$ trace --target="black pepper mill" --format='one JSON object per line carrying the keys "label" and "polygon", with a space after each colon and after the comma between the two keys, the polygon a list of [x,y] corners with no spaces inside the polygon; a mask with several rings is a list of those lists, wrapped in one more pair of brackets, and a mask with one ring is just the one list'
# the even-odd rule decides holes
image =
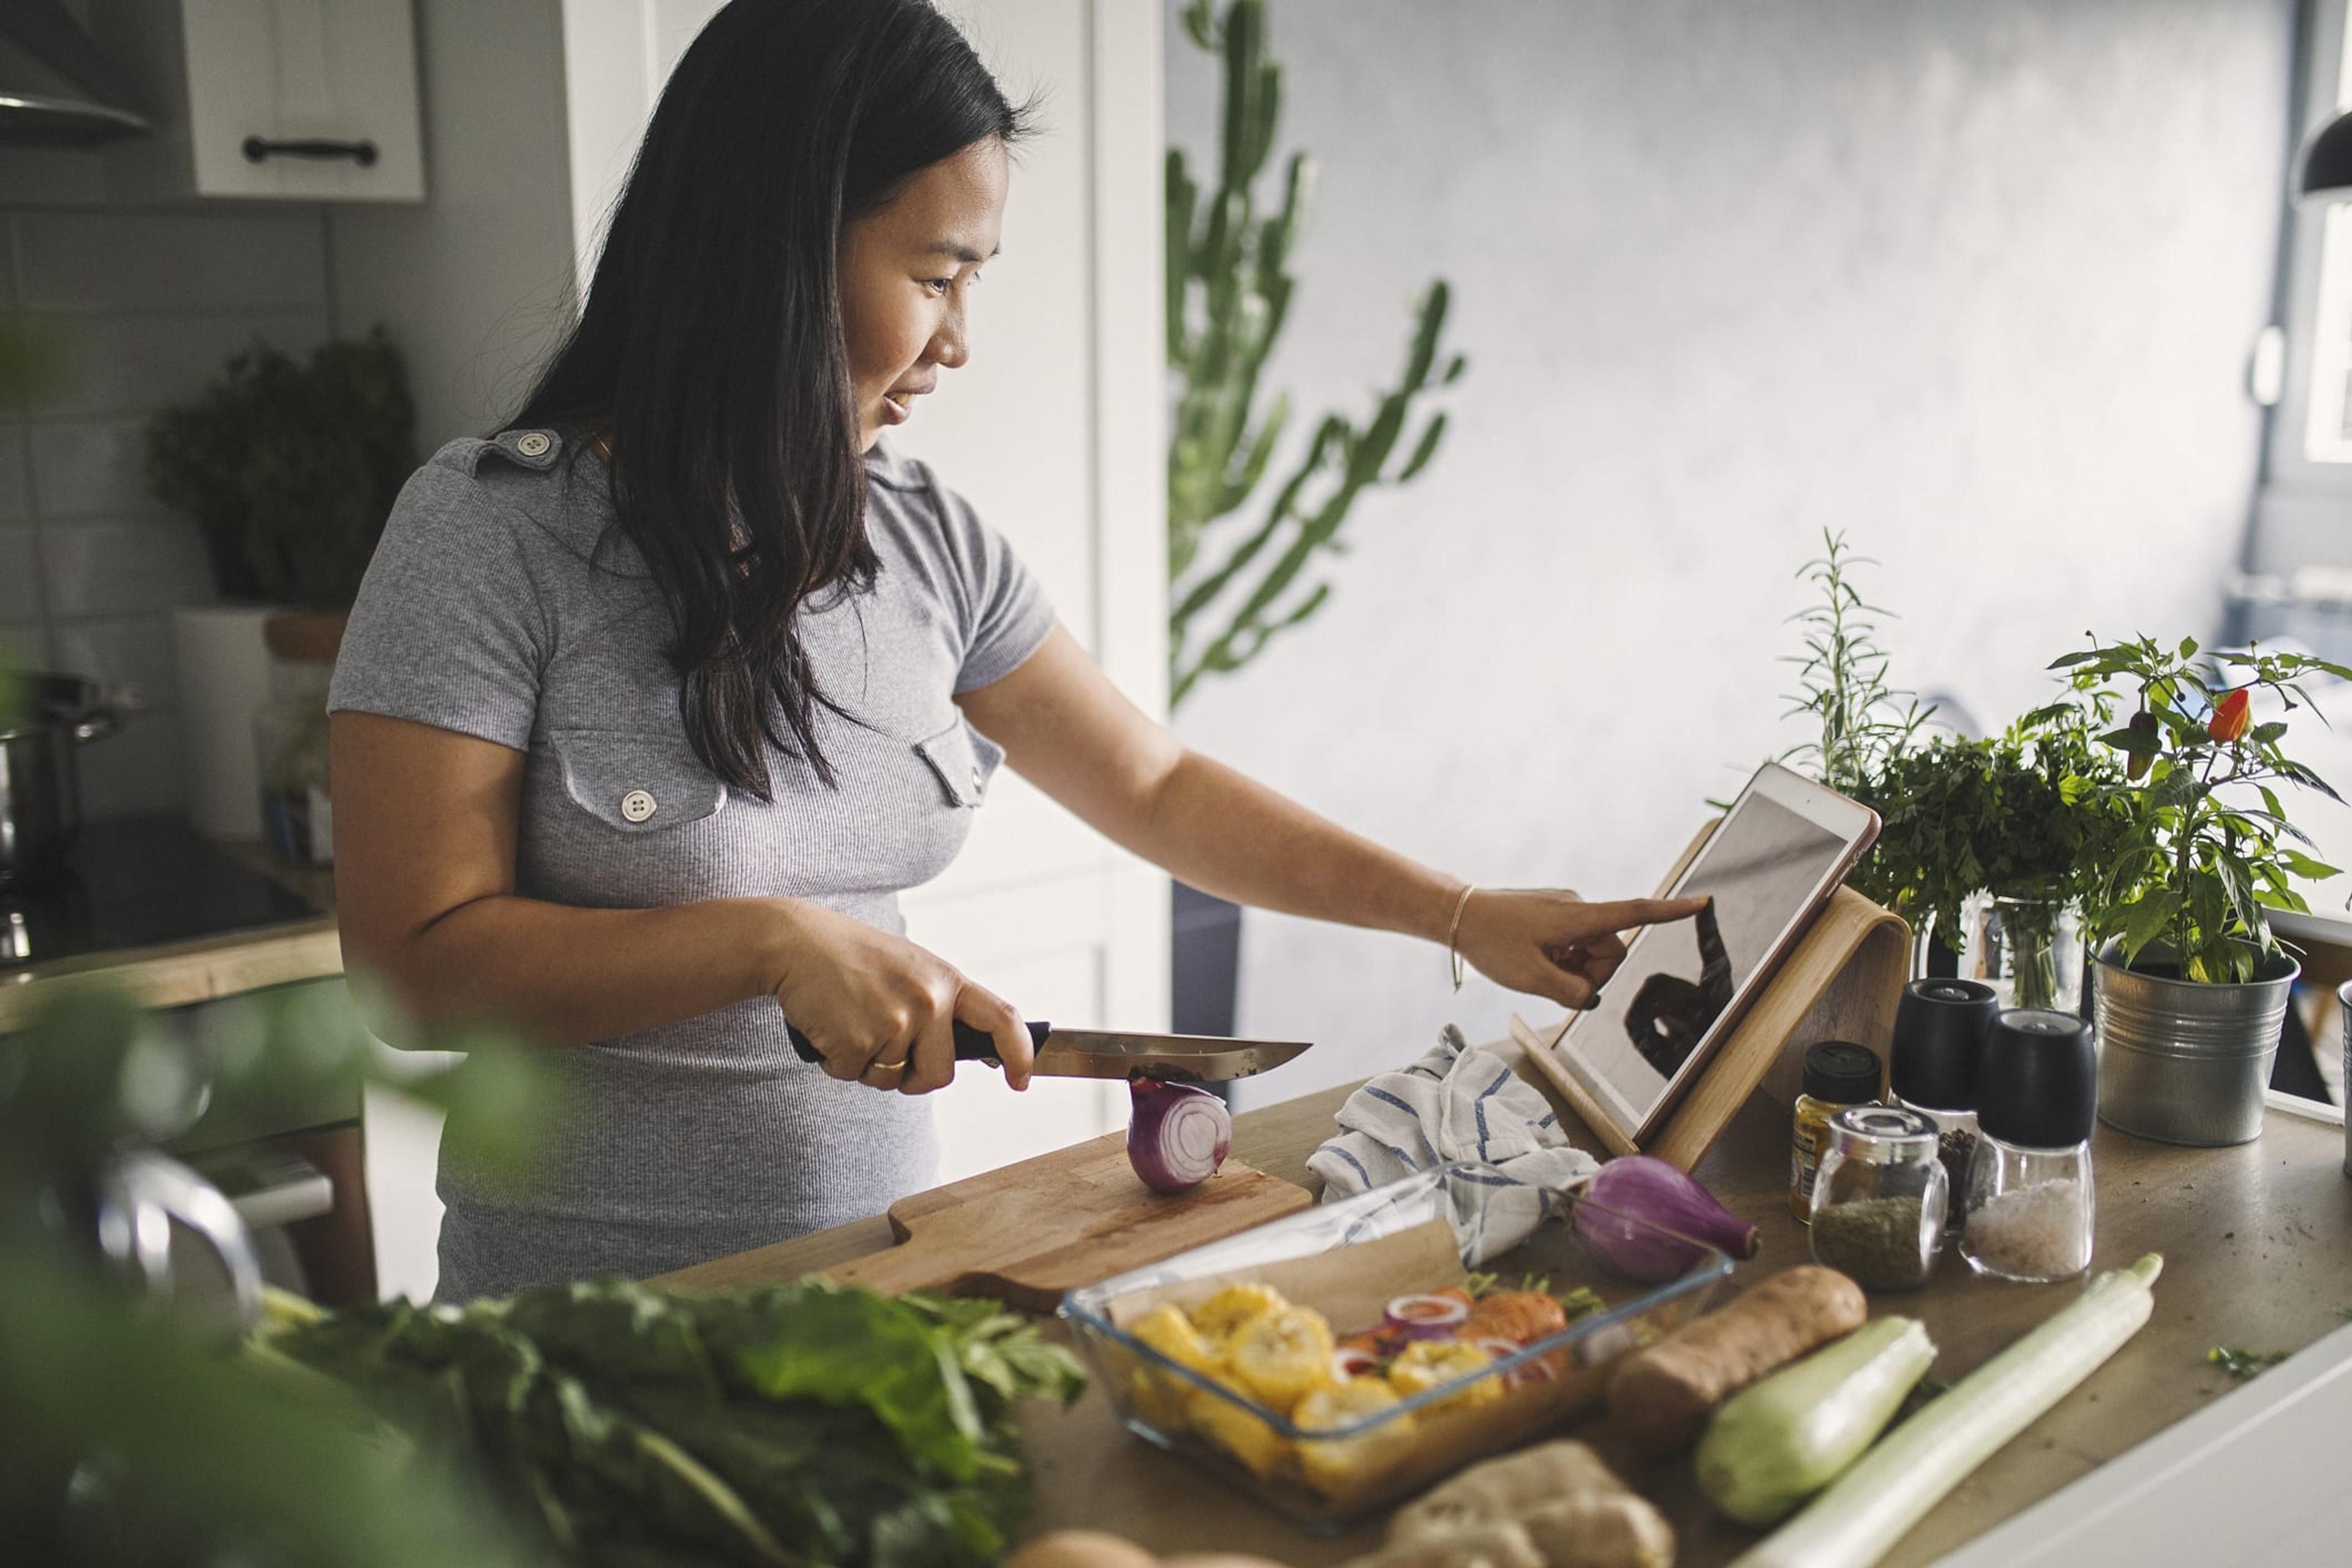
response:
{"label": "black pepper mill", "polygon": [[1987,1038],[2002,1008],[1993,987],[1979,982],[1952,978],[1927,978],[1909,983],[1902,994],[1895,1017],[1889,1071],[1891,1098],[1897,1106],[1921,1113],[1937,1127],[1940,1153],[1955,1201],[1946,1237],[1956,1241],[1964,1226],[1959,1197],[1965,1193],[1970,1158],[1979,1137],[1978,1109],[1982,1059]]}

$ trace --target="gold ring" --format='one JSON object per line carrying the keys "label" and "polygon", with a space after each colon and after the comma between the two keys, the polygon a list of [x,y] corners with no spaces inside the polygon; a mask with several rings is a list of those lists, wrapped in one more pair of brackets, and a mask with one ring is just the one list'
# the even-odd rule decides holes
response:
{"label": "gold ring", "polygon": [[905,1071],[910,1058],[902,1058],[895,1062],[883,1062],[877,1061],[870,1063],[868,1070],[877,1068],[895,1071]]}

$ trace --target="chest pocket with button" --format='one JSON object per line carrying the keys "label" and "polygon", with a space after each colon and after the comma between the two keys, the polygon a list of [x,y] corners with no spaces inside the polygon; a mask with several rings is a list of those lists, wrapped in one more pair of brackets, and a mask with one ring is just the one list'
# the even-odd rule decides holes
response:
{"label": "chest pocket with button", "polygon": [[630,834],[655,834],[710,817],[722,807],[727,787],[701,765],[681,737],[617,731],[557,731],[548,740],[562,767],[564,790],[572,802],[608,826]]}
{"label": "chest pocket with button", "polygon": [[947,805],[974,809],[983,802],[989,782],[1005,755],[1003,749],[982,735],[960,717],[950,728],[919,742],[916,748],[940,784]]}

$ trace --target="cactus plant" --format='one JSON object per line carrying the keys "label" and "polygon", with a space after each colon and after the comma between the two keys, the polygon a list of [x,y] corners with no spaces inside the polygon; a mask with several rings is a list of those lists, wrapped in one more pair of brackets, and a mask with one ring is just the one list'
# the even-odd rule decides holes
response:
{"label": "cactus plant", "polygon": [[[1328,600],[1330,581],[1308,582],[1318,552],[1342,550],[1339,534],[1356,498],[1368,488],[1406,483],[1428,466],[1445,432],[1445,414],[1430,413],[1411,443],[1402,440],[1419,401],[1463,374],[1467,361],[1440,350],[1450,295],[1444,279],[1433,280],[1417,300],[1404,365],[1362,424],[1328,413],[1249,523],[1239,516],[1265,479],[1292,413],[1286,392],[1261,404],[1260,374],[1284,324],[1296,284],[1286,267],[1312,193],[1313,164],[1304,153],[1292,153],[1282,172],[1278,206],[1260,216],[1254,190],[1271,155],[1281,108],[1282,68],[1266,52],[1265,0],[1232,0],[1219,14],[1212,0],[1191,0],[1181,18],[1193,43],[1223,58],[1222,131],[1216,184],[1204,192],[1178,148],[1166,160],[1166,351],[1179,384],[1169,456],[1171,707],[1181,702],[1205,677],[1236,671],[1279,634],[1306,621]],[[1202,563],[1211,537],[1232,540],[1215,566]]]}

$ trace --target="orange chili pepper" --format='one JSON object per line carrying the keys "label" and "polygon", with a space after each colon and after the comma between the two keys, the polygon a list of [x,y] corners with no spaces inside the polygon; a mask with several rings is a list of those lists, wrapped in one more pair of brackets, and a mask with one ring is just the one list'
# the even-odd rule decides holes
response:
{"label": "orange chili pepper", "polygon": [[2226,694],[2215,707],[2209,721],[2208,731],[2213,739],[2223,743],[2236,742],[2247,732],[2250,721],[2250,689],[2241,688]]}

